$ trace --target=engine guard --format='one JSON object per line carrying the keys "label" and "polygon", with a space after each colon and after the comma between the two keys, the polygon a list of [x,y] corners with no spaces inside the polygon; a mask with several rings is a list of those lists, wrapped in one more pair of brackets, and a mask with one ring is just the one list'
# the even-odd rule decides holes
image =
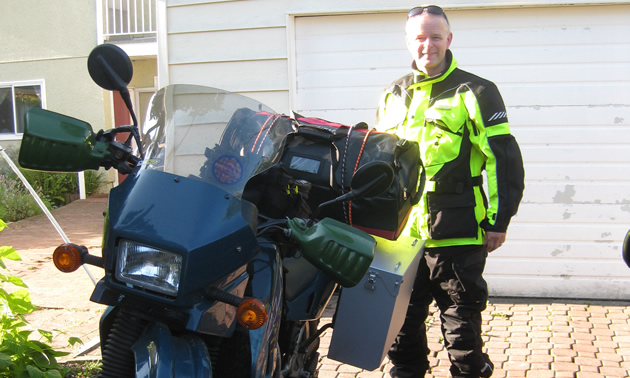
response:
{"label": "engine guard", "polygon": [[131,348],[134,354],[136,363],[136,377],[177,377],[212,378],[212,372],[210,356],[205,345],[201,339],[192,335],[187,335],[183,337],[174,337],[164,323],[155,322],[148,325],[138,339]]}

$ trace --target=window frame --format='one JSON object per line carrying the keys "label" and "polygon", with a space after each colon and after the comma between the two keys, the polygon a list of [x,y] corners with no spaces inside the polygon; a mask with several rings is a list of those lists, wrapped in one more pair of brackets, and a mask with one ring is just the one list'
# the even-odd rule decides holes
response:
{"label": "window frame", "polygon": [[15,102],[15,87],[32,86],[39,86],[41,95],[41,108],[46,110],[46,94],[45,79],[35,79],[33,80],[14,81],[4,82],[0,82],[0,88],[10,88],[13,98],[13,113],[14,131],[12,134],[6,133],[0,133],[0,140],[21,140],[24,133],[17,133],[15,130],[16,115]]}

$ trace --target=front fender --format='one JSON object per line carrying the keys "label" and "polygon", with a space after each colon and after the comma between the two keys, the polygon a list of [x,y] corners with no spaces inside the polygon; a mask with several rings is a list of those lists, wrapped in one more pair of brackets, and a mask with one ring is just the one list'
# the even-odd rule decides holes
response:
{"label": "front fender", "polygon": [[136,377],[156,378],[173,377],[212,378],[212,372],[210,356],[204,343],[198,336],[188,335],[181,337],[174,337],[166,325],[159,322],[149,324],[144,330],[140,337],[131,347],[135,357],[136,367]]}

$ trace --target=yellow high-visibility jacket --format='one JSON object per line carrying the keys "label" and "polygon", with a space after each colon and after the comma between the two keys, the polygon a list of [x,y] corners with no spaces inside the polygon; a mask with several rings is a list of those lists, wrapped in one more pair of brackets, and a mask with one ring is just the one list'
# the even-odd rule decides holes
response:
{"label": "yellow high-visibility jacket", "polygon": [[[420,147],[420,156],[425,166],[427,180],[422,198],[414,210],[407,226],[407,233],[426,240],[426,246],[431,247],[462,245],[482,245],[484,231],[506,232],[511,218],[516,213],[524,191],[524,171],[520,149],[515,139],[510,133],[505,106],[499,91],[494,83],[457,68],[457,64],[449,49],[446,56],[449,68],[440,75],[429,77],[417,70],[393,82],[383,93],[377,112],[376,128],[380,131],[392,132],[405,139],[417,141]],[[486,170],[488,197],[484,192],[482,176],[482,170]]]}

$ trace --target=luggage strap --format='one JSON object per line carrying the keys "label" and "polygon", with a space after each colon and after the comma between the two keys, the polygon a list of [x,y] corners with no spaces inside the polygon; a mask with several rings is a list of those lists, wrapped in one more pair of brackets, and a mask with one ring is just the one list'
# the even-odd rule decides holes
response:
{"label": "luggage strap", "polygon": [[262,140],[260,140],[260,144],[256,152],[257,155],[260,151],[263,145],[264,140],[274,124],[282,116],[279,114],[270,114],[269,116],[261,128],[256,138],[252,147],[251,152],[253,154],[256,149],[256,145],[261,137],[262,135]]}
{"label": "luggage strap", "polygon": [[[355,172],[356,174],[357,168],[358,170],[360,160],[362,156],[363,151],[369,136],[374,129],[369,129],[365,134],[355,165],[353,172],[353,176]],[[352,225],[352,201],[348,201],[348,207],[347,222],[351,227]],[[344,165],[345,163],[346,157],[344,153]],[[349,142],[350,138],[348,133],[348,136],[347,141]]]}

